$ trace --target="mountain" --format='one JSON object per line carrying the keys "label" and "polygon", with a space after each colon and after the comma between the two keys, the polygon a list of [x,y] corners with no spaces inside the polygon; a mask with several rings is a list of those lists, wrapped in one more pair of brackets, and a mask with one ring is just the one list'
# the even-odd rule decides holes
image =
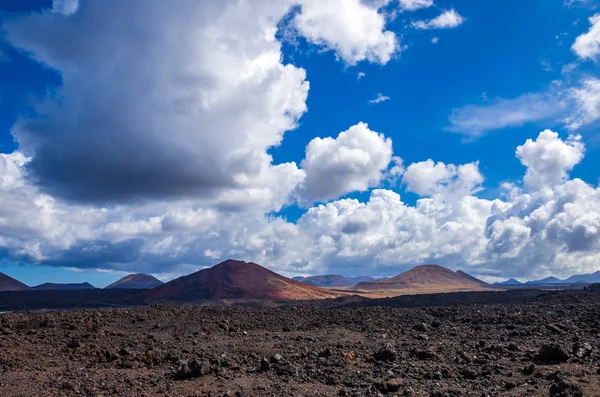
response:
{"label": "mountain", "polygon": [[85,282],[83,283],[68,283],[64,284],[58,283],[46,283],[36,286],[32,287],[33,290],[53,290],[57,291],[78,290],[84,290],[97,289],[89,283]]}
{"label": "mountain", "polygon": [[151,289],[155,287],[163,284],[163,282],[152,276],[147,274],[139,273],[137,274],[131,274],[122,278],[106,287],[106,289]]}
{"label": "mountain", "polygon": [[523,285],[523,283],[513,278],[511,278],[502,282],[498,282],[494,283],[495,285],[506,286],[516,286]]}
{"label": "mountain", "polygon": [[22,283],[17,280],[10,277],[3,273],[0,273],[0,291],[23,291],[30,290],[30,287]]}
{"label": "mountain", "polygon": [[393,277],[369,282],[362,282],[357,284],[353,289],[371,291],[380,290],[399,291],[397,290],[419,292],[431,291],[435,292],[446,291],[480,290],[493,288],[492,286],[461,271],[456,272],[438,265],[421,265]]}
{"label": "mountain", "polygon": [[589,274],[584,274],[574,275],[566,279],[565,282],[572,283],[583,283],[581,282],[590,283],[600,283],[600,271],[596,271],[596,272]]}
{"label": "mountain", "polygon": [[328,287],[335,286],[350,286],[355,284],[352,280],[346,277],[339,275],[316,275],[318,276],[300,277],[294,277],[293,280],[302,282],[308,284],[312,285]]}
{"label": "mountain", "polygon": [[192,301],[212,299],[294,299],[298,300],[332,298],[342,295],[342,293],[333,291],[286,278],[255,263],[232,260],[227,260],[213,267],[199,271],[158,286],[143,294],[148,298],[178,301]]}
{"label": "mountain", "polygon": [[352,286],[360,282],[367,282],[376,280],[376,278],[369,276],[363,276],[347,277],[339,275],[319,275],[315,276],[302,277],[302,276],[293,277],[292,280],[299,281],[304,283],[313,285],[326,287],[343,286]]}
{"label": "mountain", "polygon": [[568,284],[564,281],[552,276],[539,280],[528,281],[524,284],[529,285],[534,285],[547,284],[545,285],[552,284]]}
{"label": "mountain", "polygon": [[369,276],[357,276],[353,277],[347,277],[352,281],[352,285],[354,285],[361,282],[368,282],[377,280],[377,278]]}

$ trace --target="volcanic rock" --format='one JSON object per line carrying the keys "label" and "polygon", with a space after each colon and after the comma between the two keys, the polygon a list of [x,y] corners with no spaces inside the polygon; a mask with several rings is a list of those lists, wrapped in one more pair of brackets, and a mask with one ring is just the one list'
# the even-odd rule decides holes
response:
{"label": "volcanic rock", "polygon": [[541,362],[548,363],[558,363],[567,361],[571,356],[560,346],[556,344],[544,344],[540,349],[536,356],[536,360]]}
{"label": "volcanic rock", "polygon": [[96,289],[95,287],[85,281],[84,283],[46,283],[36,286],[32,287],[32,289],[37,290],[60,291],[88,290]]}

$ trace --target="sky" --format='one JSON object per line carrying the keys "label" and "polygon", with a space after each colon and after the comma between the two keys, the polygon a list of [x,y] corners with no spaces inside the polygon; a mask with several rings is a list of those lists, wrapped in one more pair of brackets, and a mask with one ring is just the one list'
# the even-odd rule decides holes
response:
{"label": "sky", "polygon": [[89,282],[100,288],[131,272],[148,272],[166,281],[232,258],[256,262],[286,276],[325,274],[392,276],[420,264],[435,263],[495,282],[512,277],[522,280],[593,272],[600,269],[600,191],[598,183],[600,160],[600,3],[596,0],[469,1],[465,0],[283,0],[165,1],[0,0],[0,271],[31,285],[47,282]]}

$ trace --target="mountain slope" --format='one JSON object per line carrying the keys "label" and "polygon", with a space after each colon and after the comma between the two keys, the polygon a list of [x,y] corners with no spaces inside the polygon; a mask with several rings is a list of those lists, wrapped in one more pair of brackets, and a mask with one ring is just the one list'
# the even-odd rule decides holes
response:
{"label": "mountain slope", "polygon": [[566,284],[566,282],[555,277],[551,276],[540,280],[527,281],[525,284],[529,285],[546,284]]}
{"label": "mountain slope", "polygon": [[151,289],[162,284],[163,282],[150,275],[141,273],[137,274],[131,274],[122,278],[106,287],[106,289]]}
{"label": "mountain slope", "polygon": [[213,299],[294,299],[300,300],[330,298],[339,296],[343,293],[328,290],[286,278],[257,264],[232,260],[228,260],[213,267],[199,271],[164,284],[144,293],[147,298],[172,300],[177,301],[191,301]]}
{"label": "mountain slope", "polygon": [[59,283],[46,283],[36,286],[32,287],[33,290],[52,290],[56,291],[77,290],[84,290],[97,289],[89,283],[85,282],[86,283],[67,283],[63,284]]}
{"label": "mountain slope", "polygon": [[363,282],[356,285],[353,289],[370,291],[381,290],[386,290],[397,291],[401,290],[410,291],[457,291],[491,289],[492,286],[461,271],[456,272],[438,265],[421,265],[407,271],[396,276],[371,282]]}
{"label": "mountain slope", "polygon": [[23,291],[30,290],[30,287],[22,283],[15,279],[10,277],[3,273],[0,273],[0,291]]}

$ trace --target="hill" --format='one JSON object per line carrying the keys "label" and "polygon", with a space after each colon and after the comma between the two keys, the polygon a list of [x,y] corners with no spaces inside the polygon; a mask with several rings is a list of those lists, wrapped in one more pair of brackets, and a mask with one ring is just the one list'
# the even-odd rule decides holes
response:
{"label": "hill", "polygon": [[23,291],[30,290],[30,287],[22,283],[15,279],[10,277],[3,273],[0,273],[0,291]]}
{"label": "hill", "polygon": [[566,282],[555,277],[552,276],[539,280],[528,281],[524,284],[529,285],[533,285],[554,284],[566,284]]}
{"label": "hill", "polygon": [[495,285],[504,286],[518,286],[523,285],[523,283],[513,278],[511,278],[509,279],[501,282],[497,282],[493,284]]}
{"label": "hill", "polygon": [[402,294],[413,293],[449,292],[462,291],[476,291],[493,289],[494,287],[461,271],[456,272],[438,265],[421,265],[393,277],[369,282],[361,282],[352,288],[358,292],[365,291],[377,296],[390,296]]}
{"label": "hill", "polygon": [[151,289],[155,287],[163,284],[163,282],[152,276],[147,274],[140,273],[136,274],[132,274],[128,275],[113,283],[106,287],[106,289]]}
{"label": "hill", "polygon": [[86,282],[84,283],[67,283],[63,284],[59,283],[45,283],[31,288],[34,290],[45,290],[62,291],[85,290],[95,289],[95,287],[90,284]]}
{"label": "hill", "polygon": [[227,260],[217,265],[171,281],[144,293],[146,297],[153,299],[162,299],[176,301],[193,301],[213,299],[251,299],[298,300],[332,298],[344,294],[286,278],[255,263],[231,260]]}

